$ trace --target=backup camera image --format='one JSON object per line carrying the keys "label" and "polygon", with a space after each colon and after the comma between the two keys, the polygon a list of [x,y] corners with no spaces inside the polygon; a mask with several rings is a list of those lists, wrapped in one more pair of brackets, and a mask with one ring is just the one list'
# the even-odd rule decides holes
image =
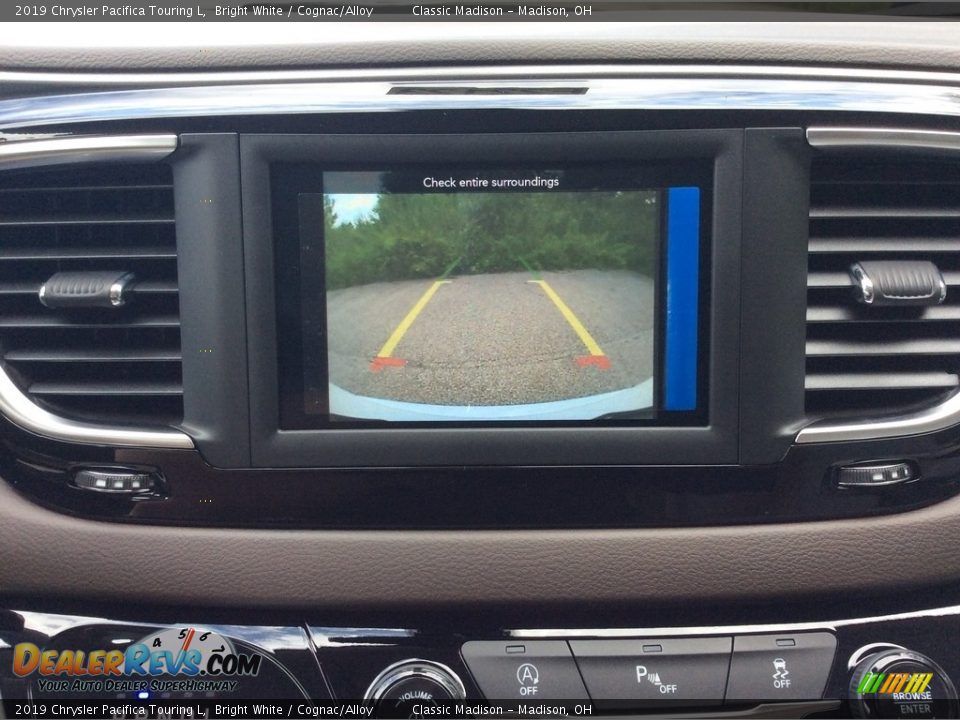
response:
{"label": "backup camera image", "polygon": [[324,173],[323,230],[326,286],[329,410],[332,417],[389,421],[491,421],[588,420],[644,411],[654,407],[657,342],[658,269],[660,260],[663,189],[564,190],[564,175],[492,173],[479,177],[427,176],[399,186],[418,190],[398,192],[388,173]]}

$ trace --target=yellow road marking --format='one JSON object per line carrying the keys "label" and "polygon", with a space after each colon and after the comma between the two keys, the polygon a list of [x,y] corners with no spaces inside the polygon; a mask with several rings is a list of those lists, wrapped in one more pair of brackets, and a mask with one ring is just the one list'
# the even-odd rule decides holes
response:
{"label": "yellow road marking", "polygon": [[577,334],[592,356],[605,356],[605,354],[597,343],[570,308],[564,302],[548,283],[544,280],[527,281],[539,285],[553,302],[567,321]]}
{"label": "yellow road marking", "polygon": [[434,282],[411,309],[396,328],[382,347],[376,356],[381,358],[391,357],[396,347],[404,335],[433,296],[442,285],[453,282],[449,280],[439,280]]}

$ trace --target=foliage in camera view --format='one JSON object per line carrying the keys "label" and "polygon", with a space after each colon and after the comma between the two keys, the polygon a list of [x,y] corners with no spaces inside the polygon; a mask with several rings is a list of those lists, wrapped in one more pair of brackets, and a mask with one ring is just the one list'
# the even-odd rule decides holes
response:
{"label": "foliage in camera view", "polygon": [[450,268],[455,275],[523,271],[525,266],[541,270],[626,269],[652,276],[658,223],[657,193],[636,192],[403,194],[380,194],[374,212],[352,223],[339,221],[329,195],[324,199],[327,287],[331,289],[384,281],[439,277]]}

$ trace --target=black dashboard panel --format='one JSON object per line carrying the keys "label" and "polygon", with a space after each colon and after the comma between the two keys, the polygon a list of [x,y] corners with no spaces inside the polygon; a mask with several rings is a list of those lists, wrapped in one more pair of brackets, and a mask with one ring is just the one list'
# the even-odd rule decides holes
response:
{"label": "black dashboard panel", "polygon": [[[427,461],[433,465],[590,465],[670,462],[682,456],[684,463],[728,463],[736,460],[735,433],[737,404],[734,362],[738,343],[736,284],[722,281],[733,275],[738,264],[739,221],[732,209],[738,207],[740,132],[690,131],[679,134],[573,133],[557,135],[530,135],[330,136],[240,136],[245,182],[245,256],[248,264],[247,305],[253,312],[248,324],[253,405],[251,440],[254,466],[417,466]],[[290,357],[287,348],[297,316],[288,305],[279,304],[273,280],[282,287],[296,287],[296,276],[287,269],[300,263],[296,254],[282,254],[280,238],[294,236],[295,228],[277,225],[284,216],[276,183],[268,191],[271,168],[280,162],[323,163],[328,167],[376,168],[378,163],[402,166],[422,162],[423,157],[438,165],[467,166],[471,163],[595,163],[605,165],[626,160],[639,164],[700,161],[699,170],[716,189],[712,200],[711,239],[709,304],[702,309],[709,326],[709,352],[702,359],[709,414],[707,427],[592,428],[582,423],[568,423],[568,428],[528,429],[519,427],[439,429],[283,430],[278,427],[283,381],[295,381],[300,373],[277,360]],[[263,208],[267,198],[272,197],[271,209]]]}
{"label": "black dashboard panel", "polygon": [[[415,701],[446,717],[470,716],[486,706],[529,715],[538,707],[561,708],[570,715],[619,714],[655,709],[663,715],[679,710],[706,712],[711,717],[737,717],[748,711],[780,717],[844,717],[848,711],[845,701],[861,681],[855,666],[869,667],[885,656],[916,658],[926,672],[917,677],[931,691],[918,693],[918,703],[900,702],[900,708],[930,703],[937,717],[954,717],[955,706],[944,693],[958,668],[949,644],[957,631],[956,607],[937,607],[903,614],[847,616],[792,624],[736,623],[709,626],[563,627],[499,625],[449,616],[422,626],[378,627],[346,626],[289,618],[268,625],[230,624],[195,617],[147,623],[116,617],[75,616],[33,611],[6,611],[2,614],[0,661],[18,668],[20,673],[0,675],[0,688],[13,712],[21,715],[24,702],[43,717],[55,703],[85,695],[62,689],[76,684],[109,686],[104,695],[113,705],[158,703],[160,707],[186,701],[215,718],[285,710],[302,715],[332,712],[322,708],[362,702],[378,717],[405,715]],[[105,676],[52,681],[31,659],[34,647],[62,654],[70,648],[114,647],[125,656],[138,652],[144,639],[172,637],[178,631],[220,642],[238,654],[259,659],[255,674],[185,680],[172,673],[125,681]],[[873,697],[863,697],[854,706],[860,712],[879,707]],[[231,690],[204,693],[201,688],[232,682]],[[429,682],[443,678],[451,681],[443,692]],[[396,694],[397,687],[411,687],[410,697]],[[412,674],[390,675],[393,669],[408,668]],[[279,701],[279,710],[259,705]],[[207,662],[211,654],[203,650],[199,661]]]}

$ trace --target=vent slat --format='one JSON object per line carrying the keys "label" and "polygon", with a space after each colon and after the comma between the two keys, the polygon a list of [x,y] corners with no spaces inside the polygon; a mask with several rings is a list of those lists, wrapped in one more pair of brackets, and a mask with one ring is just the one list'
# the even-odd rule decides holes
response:
{"label": "vent slat", "polygon": [[152,246],[148,247],[127,246],[123,247],[85,247],[22,248],[4,247],[0,244],[0,261],[61,260],[108,259],[176,259],[176,252],[174,248]]}
{"label": "vent slat", "polygon": [[[838,271],[834,272],[810,272],[808,275],[808,288],[815,289],[836,289],[849,288],[854,286],[854,282],[849,272]],[[949,287],[960,286],[960,271],[947,271],[942,273],[944,280]]]}
{"label": "vent slat", "polygon": [[889,254],[935,252],[960,252],[960,230],[957,236],[948,238],[914,237],[810,237],[809,252],[813,254],[851,253]]}
{"label": "vent slat", "polygon": [[812,272],[808,273],[807,284],[807,288],[842,288],[853,287],[854,283],[849,273],[840,271],[838,272]]}
{"label": "vent slat", "polygon": [[[0,172],[0,341],[4,363],[22,390],[50,412],[87,422],[137,427],[180,423],[183,414],[173,178],[171,168],[163,164],[121,163]],[[74,271],[127,271],[135,273],[128,306],[118,309],[50,310],[39,303],[39,286],[54,273]]]}
{"label": "vent slat", "polygon": [[177,282],[170,280],[145,280],[136,282],[132,289],[135,294],[147,293],[148,294],[177,294],[179,290]]}
{"label": "vent slat", "polygon": [[4,360],[11,362],[79,363],[128,362],[144,363],[149,362],[178,362],[183,359],[178,348],[148,348],[144,347],[122,348],[50,349],[32,349],[12,350],[4,354]]}
{"label": "vent slat", "polygon": [[[178,286],[174,281],[149,281],[137,282],[132,288],[132,292],[136,294],[178,294]],[[0,296],[38,295],[42,282],[0,282]]]}
{"label": "vent slat", "polygon": [[[957,374],[960,364],[960,163],[947,159],[890,155],[865,148],[834,155],[827,153],[816,156],[811,168],[809,263],[807,283],[806,408],[809,418],[865,418],[908,412],[936,404],[960,387]],[[856,301],[849,266],[861,260],[929,260],[938,266],[948,287],[945,304],[919,307],[870,307]]]}
{"label": "vent slat", "polygon": [[173,216],[166,217],[50,217],[7,218],[0,217],[0,227],[62,226],[85,225],[113,226],[118,225],[157,225],[174,224]]}
{"label": "vent slat", "polygon": [[[891,311],[883,309],[864,309],[858,306],[855,300],[851,299],[851,304],[847,306],[810,306],[807,310],[807,323],[816,323],[841,322],[848,323],[882,323],[896,321],[900,319],[891,315]],[[960,320],[960,306],[954,305],[941,305],[922,308],[912,311],[908,309],[896,310],[904,320],[914,322],[924,322],[953,321]]]}
{"label": "vent slat", "polygon": [[31,394],[42,396],[159,396],[182,395],[182,387],[179,383],[147,382],[111,383],[107,382],[97,383],[73,383],[37,382],[31,384],[28,389]]}
{"label": "vent slat", "polygon": [[811,207],[810,212],[810,220],[843,220],[867,218],[960,218],[960,208],[886,207]]}
{"label": "vent slat", "polygon": [[0,315],[0,328],[26,329],[39,328],[96,329],[113,329],[117,330],[143,328],[179,328],[179,317],[171,315],[146,316],[121,320],[119,315],[116,320],[83,320],[47,315],[23,316],[10,316]]}
{"label": "vent slat", "polygon": [[29,282],[0,282],[0,296],[23,295],[38,295],[41,283]]}
{"label": "vent slat", "polygon": [[893,389],[934,388],[950,388],[960,386],[960,379],[957,375],[944,372],[906,372],[902,373],[852,373],[808,374],[805,381],[806,390],[821,391],[862,389],[860,390]]}
{"label": "vent slat", "polygon": [[806,344],[806,356],[811,357],[876,356],[919,355],[940,355],[948,353],[960,354],[960,339],[935,339],[927,338],[885,342],[880,340],[875,342],[840,339],[834,340],[808,340]]}
{"label": "vent slat", "polygon": [[66,186],[68,185],[37,187],[0,187],[0,195],[15,193],[38,193],[43,194],[58,193],[102,192],[151,190],[160,191],[173,191],[172,184],[155,183],[149,184],[114,185],[107,184],[103,185],[90,185]]}
{"label": "vent slat", "polygon": [[[926,187],[933,186],[957,186],[959,182],[955,179],[945,178],[929,178],[908,180],[903,178],[887,178],[873,177],[869,183],[874,186],[893,186],[900,188],[909,185]],[[811,187],[818,188],[836,186],[840,187],[851,186],[863,186],[862,176],[845,179],[841,178],[823,179],[814,178],[811,183]]]}

